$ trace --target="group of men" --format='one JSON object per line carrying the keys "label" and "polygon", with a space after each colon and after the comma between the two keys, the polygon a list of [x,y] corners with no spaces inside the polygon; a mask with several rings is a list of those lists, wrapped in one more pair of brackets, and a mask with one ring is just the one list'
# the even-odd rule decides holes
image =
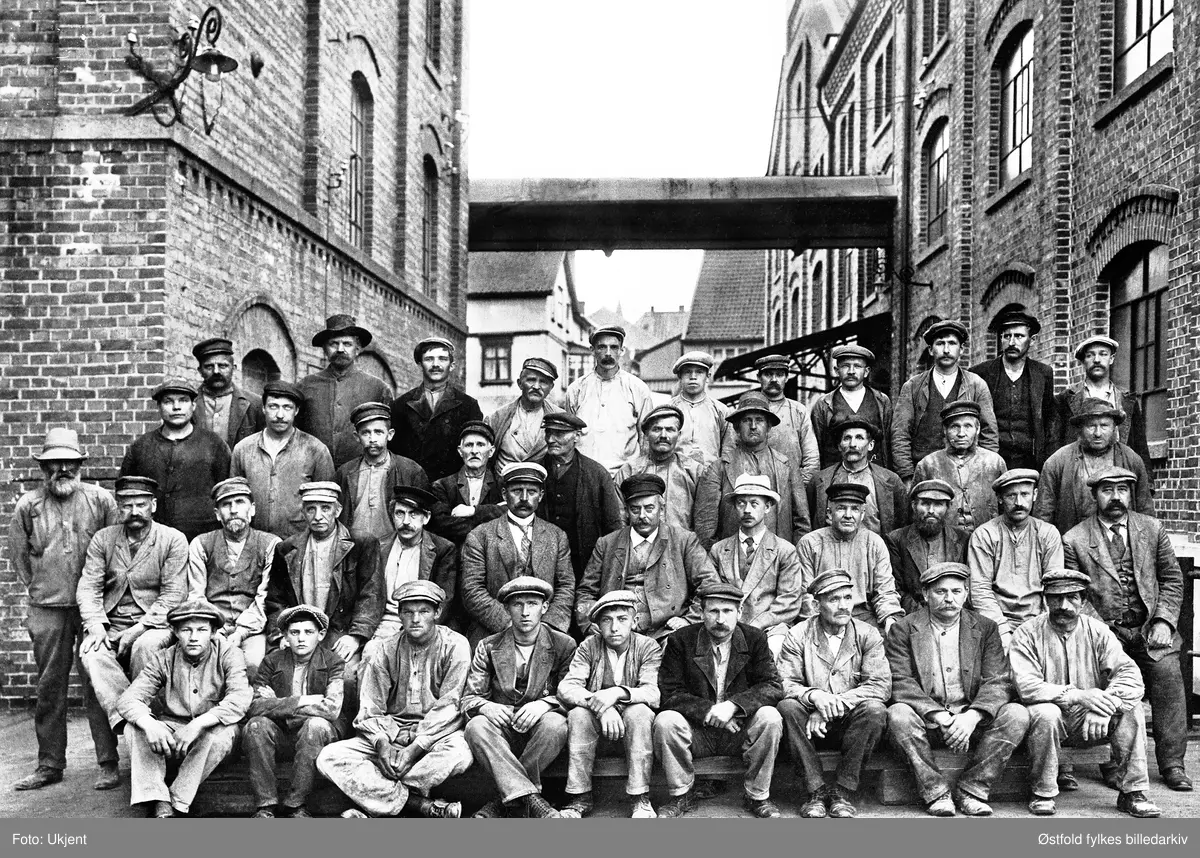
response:
{"label": "group of men", "polygon": [[[883,735],[908,762],[931,815],[989,815],[988,791],[1022,740],[1033,758],[1030,812],[1052,814],[1058,790],[1078,786],[1072,770],[1058,763],[1062,745],[1109,742],[1113,759],[1101,769],[1123,812],[1150,817],[1142,696],[1150,694],[1158,771],[1168,788],[1185,790],[1186,709],[1176,629],[1183,589],[1179,566],[1153,510],[1144,433],[1134,401],[1108,378],[1116,342],[1092,336],[1077,351],[1087,378],[1055,397],[1050,369],[1027,357],[1037,320],[1017,313],[1000,321],[1001,356],[971,372],[958,368],[966,328],[948,320],[925,332],[934,366],[906,382],[895,404],[868,384],[873,353],[855,344],[833,351],[840,386],[805,409],[784,396],[788,358],[759,359],[759,386],[728,409],[707,392],[712,356],[692,351],[675,362],[679,393],[656,408],[644,383],[620,367],[625,331],[613,326],[592,333],[595,370],[567,387],[564,408],[550,400],[559,370],[541,357],[523,362],[517,399],[487,418],[453,378],[454,344],[431,336],[413,349],[423,383],[390,402],[387,387],[355,366],[372,335],[348,316],[334,315],[313,339],[328,367],[296,384],[268,381],[259,403],[233,385],[233,343],[216,337],[194,348],[203,384],[171,378],[153,391],[163,422],[130,445],[112,495],[80,479],[85,454],[73,429],[51,428],[38,459],[45,482],[18,501],[8,539],[14,564],[29,590],[29,628],[38,669],[38,768],[15,787],[34,790],[63,780],[67,681],[77,649],[102,790],[118,786],[117,733],[128,735],[133,800],[158,818],[186,814],[201,782],[240,745],[262,818],[301,817],[318,771],[355,804],[347,816],[461,816],[461,803],[433,792],[475,762],[491,776],[498,794],[476,816],[584,817],[594,809],[591,778],[597,754],[625,756],[631,817],[686,815],[710,787],[694,775],[695,758],[740,753],[746,810],[759,819],[781,815],[769,793],[778,749],[785,739],[806,794],[802,817],[851,817],[862,768]],[[565,750],[568,797],[557,810],[542,795],[541,772]],[[930,749],[941,744],[971,756],[954,786],[937,769]],[[657,757],[670,795],[657,809],[650,803],[649,777]],[[292,780],[281,802],[274,768],[280,751],[294,756]],[[834,782],[826,784],[818,750],[841,751]],[[1062,447],[1064,426],[1076,427],[1079,440]]]}

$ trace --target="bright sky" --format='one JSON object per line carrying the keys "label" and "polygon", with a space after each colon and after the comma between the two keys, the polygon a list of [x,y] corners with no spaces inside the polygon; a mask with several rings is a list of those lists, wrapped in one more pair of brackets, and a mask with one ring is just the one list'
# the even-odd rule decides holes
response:
{"label": "bright sky", "polygon": [[[792,0],[604,0],[476,0],[468,4],[467,160],[472,178],[762,176],[767,163],[779,68],[786,42],[786,19]],[[701,259],[700,251],[617,251],[608,259],[600,251],[576,254],[580,297],[591,308],[621,304],[627,318],[635,319],[652,306],[673,309],[690,303]]]}

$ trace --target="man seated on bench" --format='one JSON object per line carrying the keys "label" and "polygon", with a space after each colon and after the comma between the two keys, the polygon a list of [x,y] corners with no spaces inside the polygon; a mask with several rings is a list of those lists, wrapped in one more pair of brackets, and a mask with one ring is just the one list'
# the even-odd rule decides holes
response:
{"label": "man seated on bench", "polygon": [[[794,626],[785,637],[778,660],[785,697],[778,705],[784,723],[793,761],[810,793],[799,814],[806,818],[852,818],[858,814],[852,800],[859,785],[862,770],[882,735],[886,720],[886,704],[891,692],[891,677],[880,633],[872,624],[853,618],[855,583],[847,571],[835,568],[819,574],[809,586],[809,594],[816,599],[817,615]],[[818,747],[841,751],[834,784],[826,786]]]}
{"label": "man seated on bench", "polygon": [[558,698],[570,708],[568,715],[568,759],[567,802],[560,812],[564,818],[583,818],[594,808],[591,789],[592,771],[598,750],[624,752],[628,770],[626,791],[631,800],[631,818],[656,818],[649,796],[649,783],[653,762],[652,725],[660,700],[658,677],[663,651],[654,639],[633,631],[639,595],[629,590],[611,590],[592,605],[588,619],[599,634],[588,635],[573,656],[567,675],[558,686]]}
{"label": "man seated on bench", "polygon": [[[892,704],[888,710],[888,733],[891,744],[906,757],[929,815],[940,817],[954,816],[956,807],[966,816],[989,816],[993,811],[987,803],[991,789],[1029,728],[1029,713],[1022,704],[1013,701],[1014,692],[997,622],[965,608],[971,574],[970,567],[957,561],[930,565],[920,578],[926,606],[894,623],[884,643],[892,674]],[[953,791],[932,757],[932,746],[944,746],[970,757]]]}

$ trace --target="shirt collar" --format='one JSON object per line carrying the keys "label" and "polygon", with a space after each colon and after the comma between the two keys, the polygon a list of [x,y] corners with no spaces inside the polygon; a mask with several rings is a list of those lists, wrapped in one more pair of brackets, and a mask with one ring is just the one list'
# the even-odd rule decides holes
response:
{"label": "shirt collar", "polygon": [[630,530],[631,540],[631,545],[635,548],[644,543],[652,543],[658,538],[659,528],[657,528],[650,534],[646,537],[641,537],[631,526]]}
{"label": "shirt collar", "polygon": [[532,523],[535,517],[532,513],[530,516],[523,518],[518,517],[511,512],[507,512],[507,516],[510,522],[515,525],[522,528],[529,527]]}

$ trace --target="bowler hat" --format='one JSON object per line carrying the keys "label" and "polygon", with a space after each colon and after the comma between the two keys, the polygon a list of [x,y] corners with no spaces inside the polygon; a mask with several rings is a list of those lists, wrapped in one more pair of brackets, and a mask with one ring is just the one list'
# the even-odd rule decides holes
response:
{"label": "bowler hat", "polygon": [[867,431],[870,436],[873,440],[877,440],[881,433],[880,428],[872,422],[860,417],[850,417],[836,424],[832,428],[832,433],[834,438],[840,439],[842,435],[846,430],[858,428]]}
{"label": "bowler hat", "polygon": [[340,336],[356,336],[359,340],[360,346],[365,347],[373,340],[372,333],[357,325],[355,317],[347,314],[335,314],[328,317],[326,321],[326,327],[313,336],[311,345],[319,347],[332,338]]}

